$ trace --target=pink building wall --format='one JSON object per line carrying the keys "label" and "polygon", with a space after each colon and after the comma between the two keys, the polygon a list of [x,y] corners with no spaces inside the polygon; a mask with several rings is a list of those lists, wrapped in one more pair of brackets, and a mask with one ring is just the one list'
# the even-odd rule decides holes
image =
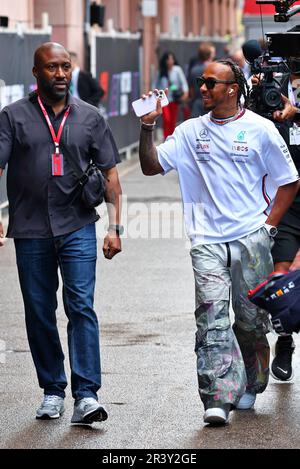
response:
{"label": "pink building wall", "polygon": [[53,29],[52,40],[65,46],[69,50],[75,51],[78,55],[82,66],[83,62],[84,45],[83,41],[84,25],[84,4],[83,0],[34,0],[34,19],[36,27],[41,27],[41,17],[43,12],[47,12],[49,15],[49,22]]}
{"label": "pink building wall", "polygon": [[33,0],[1,0],[0,5],[0,16],[9,16],[9,27],[14,28],[17,22],[21,22],[29,28],[32,28],[34,23],[33,18]]}

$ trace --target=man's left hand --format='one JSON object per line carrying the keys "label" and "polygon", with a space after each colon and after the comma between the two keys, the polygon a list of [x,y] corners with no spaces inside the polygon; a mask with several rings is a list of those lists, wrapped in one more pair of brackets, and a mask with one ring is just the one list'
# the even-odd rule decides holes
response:
{"label": "man's left hand", "polygon": [[121,240],[119,236],[114,232],[108,232],[104,240],[103,248],[103,252],[106,259],[111,259],[122,250],[121,247]]}

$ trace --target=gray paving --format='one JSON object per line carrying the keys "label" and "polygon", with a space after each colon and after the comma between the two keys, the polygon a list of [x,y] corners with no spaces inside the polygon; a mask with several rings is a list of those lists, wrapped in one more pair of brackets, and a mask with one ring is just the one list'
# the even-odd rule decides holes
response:
{"label": "gray paving", "polygon": [[[11,240],[0,252],[1,279],[0,286],[0,419],[1,432],[0,448],[143,448],[147,449],[212,448],[300,448],[300,399],[299,338],[295,337],[298,346],[294,361],[296,368],[295,378],[288,385],[271,380],[266,392],[258,397],[254,411],[231,412],[230,424],[221,428],[207,428],[202,423],[203,410],[198,395],[195,369],[194,342],[194,285],[187,244],[184,239],[138,239],[124,238],[123,253],[110,262],[101,257],[101,241],[99,241],[99,258],[97,276],[96,308],[101,324],[103,386],[99,396],[109,411],[109,419],[92,427],[70,426],[73,401],[67,387],[66,412],[59,421],[35,421],[35,411],[42,398],[42,393],[39,389],[26,338],[22,302],[17,279],[13,246]],[[128,206],[138,211],[140,203],[144,203],[141,224],[148,220],[145,206],[150,210],[150,203],[162,201],[176,203],[180,200],[176,176],[144,178],[138,168],[134,168],[122,177],[124,193],[128,196]],[[60,302],[58,310],[58,324],[66,356],[66,319]],[[138,226],[135,213],[129,211],[128,221],[132,229]],[[180,214],[176,212],[175,224],[180,222]],[[274,343],[276,335],[270,334],[270,342]]]}

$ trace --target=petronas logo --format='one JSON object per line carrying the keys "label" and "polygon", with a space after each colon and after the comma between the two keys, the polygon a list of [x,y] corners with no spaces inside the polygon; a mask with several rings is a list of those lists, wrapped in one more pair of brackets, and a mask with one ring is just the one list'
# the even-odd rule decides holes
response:
{"label": "petronas logo", "polygon": [[246,131],[240,131],[237,136],[237,139],[239,142],[244,141],[245,137]]}

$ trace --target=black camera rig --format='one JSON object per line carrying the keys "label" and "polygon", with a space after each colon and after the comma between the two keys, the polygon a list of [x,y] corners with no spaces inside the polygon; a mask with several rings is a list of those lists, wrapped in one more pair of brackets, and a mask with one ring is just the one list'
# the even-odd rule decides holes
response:
{"label": "black camera rig", "polygon": [[[263,52],[258,42],[253,40],[247,41],[242,48],[246,59],[251,64],[251,73],[260,77],[258,83],[252,87],[250,95],[250,109],[271,120],[273,112],[282,108],[281,90],[292,72],[300,77],[300,26],[297,26],[284,33],[271,32],[266,34],[267,39],[266,44],[267,49]],[[291,17],[300,11],[300,5],[291,7],[298,0],[256,0],[256,4],[271,4],[275,6],[276,13],[274,17],[275,22],[287,22]]]}
{"label": "black camera rig", "polygon": [[277,22],[285,22],[289,21],[290,17],[294,16],[296,13],[300,12],[300,5],[297,5],[292,8],[291,9],[292,5],[298,0],[256,0],[256,4],[271,4],[275,6],[275,9],[276,13],[274,16],[274,21]]}

